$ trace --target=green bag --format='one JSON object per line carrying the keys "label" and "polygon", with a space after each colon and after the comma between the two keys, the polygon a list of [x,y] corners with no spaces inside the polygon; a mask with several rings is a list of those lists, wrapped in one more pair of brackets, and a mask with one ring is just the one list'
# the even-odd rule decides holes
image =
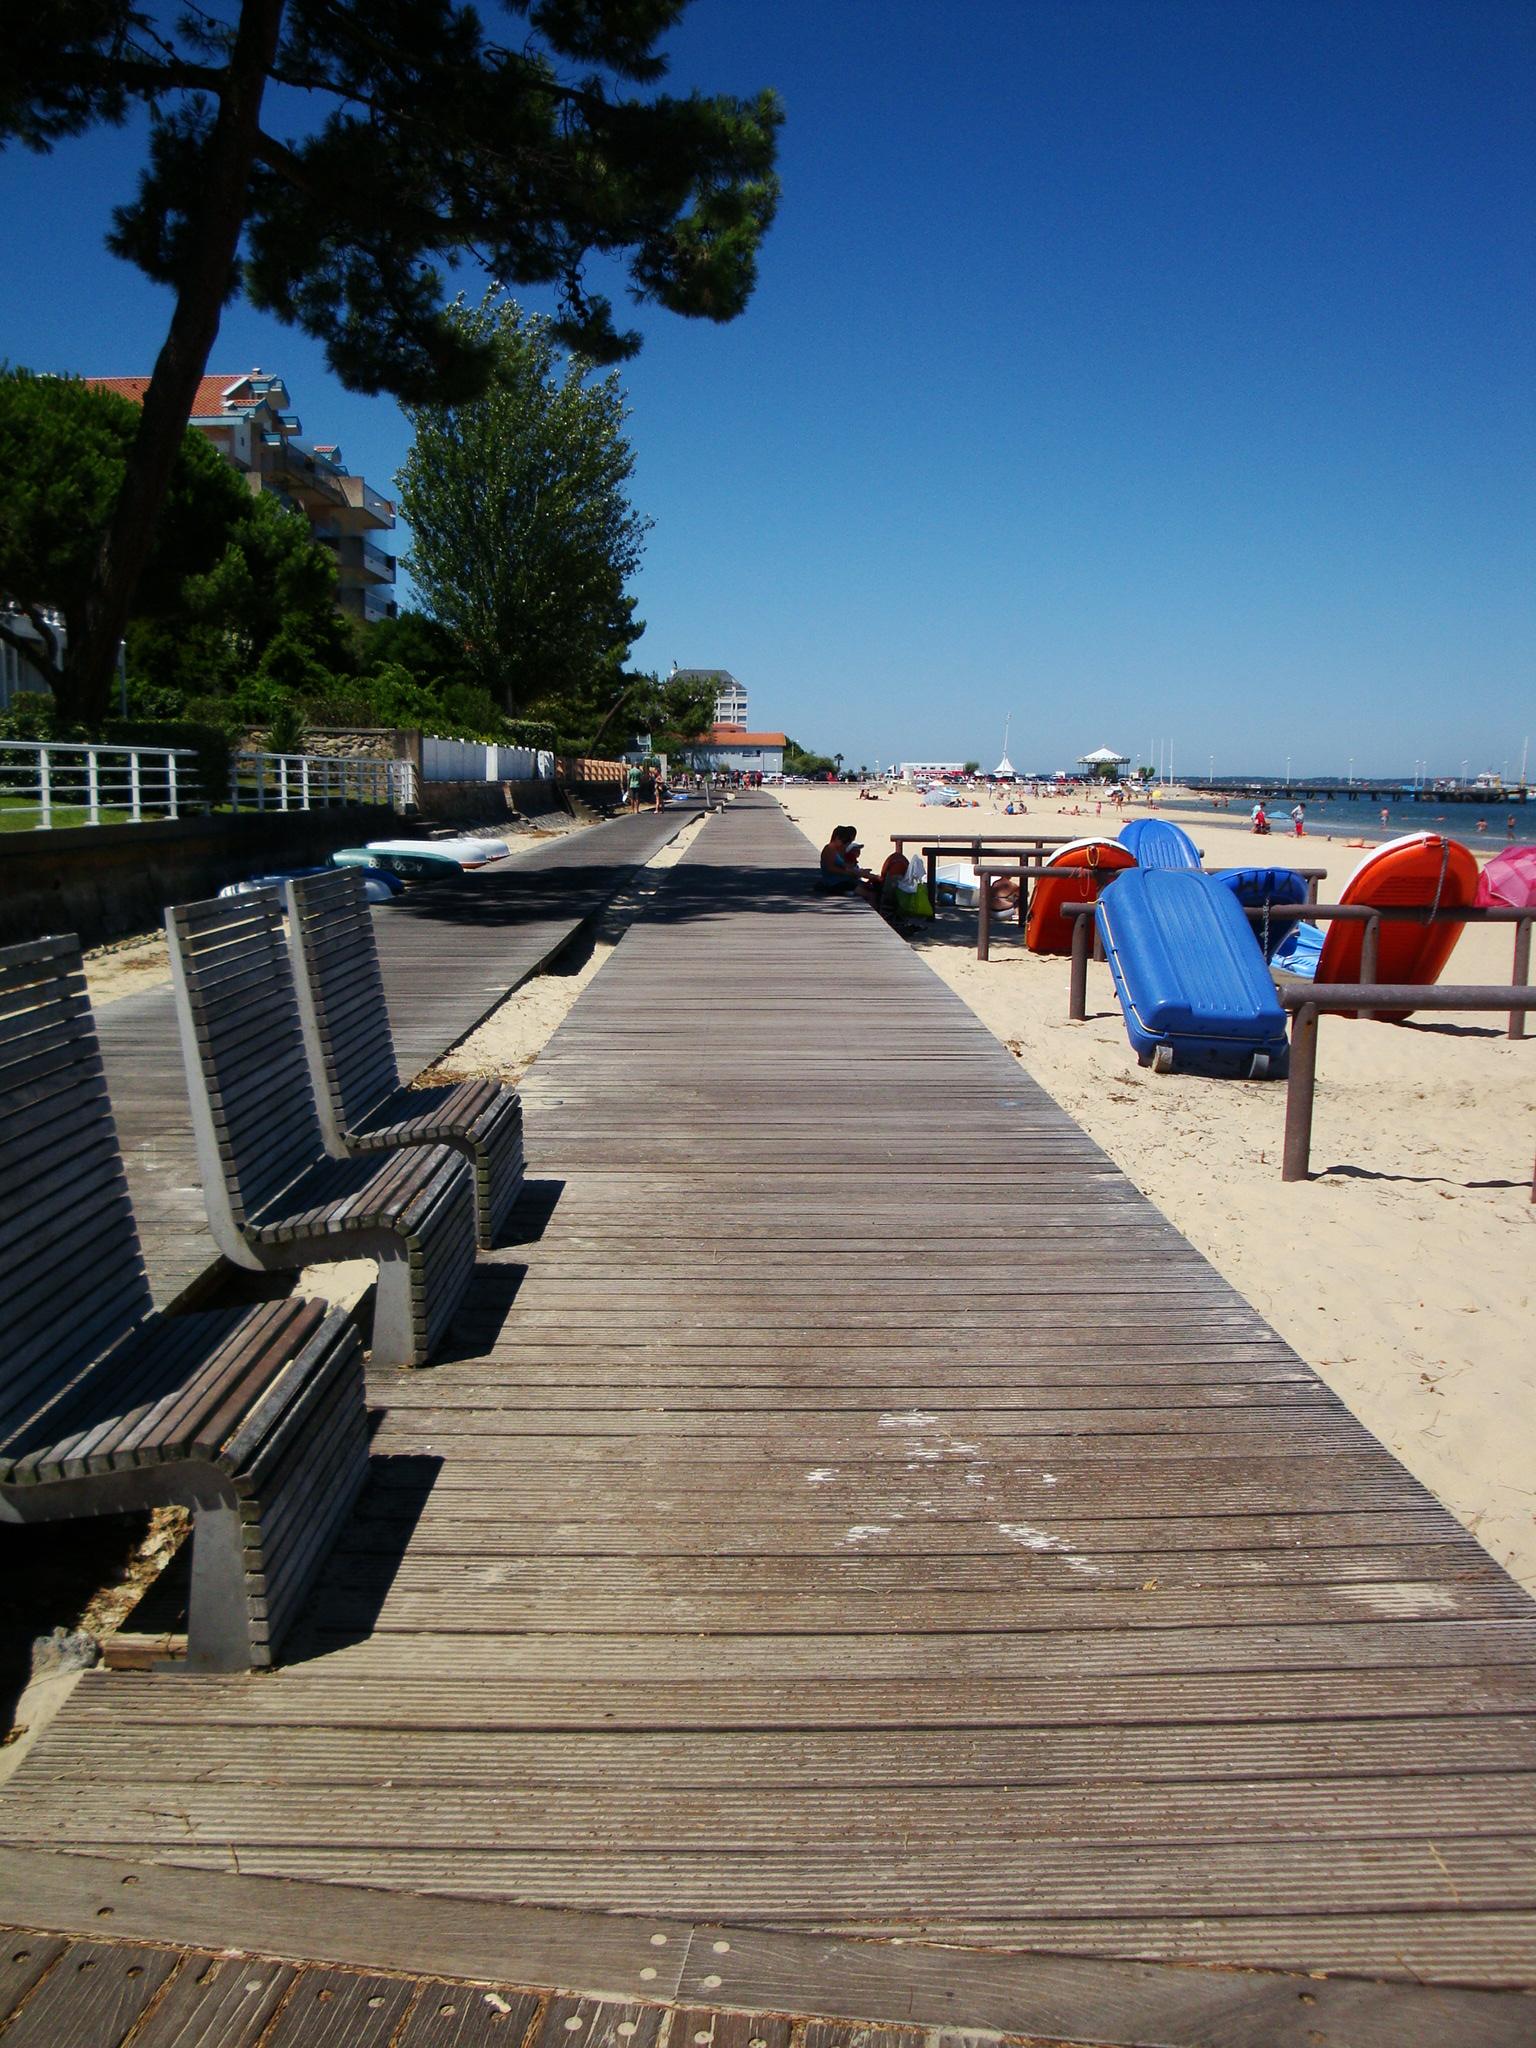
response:
{"label": "green bag", "polygon": [[896,908],[902,917],[914,919],[930,919],[935,915],[926,882],[922,881],[913,891],[898,889],[894,892]]}

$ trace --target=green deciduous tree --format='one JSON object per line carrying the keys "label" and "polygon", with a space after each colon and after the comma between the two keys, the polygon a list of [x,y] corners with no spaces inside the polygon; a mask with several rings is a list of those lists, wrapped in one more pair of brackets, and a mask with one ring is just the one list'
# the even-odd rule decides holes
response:
{"label": "green deciduous tree", "polygon": [[639,562],[647,521],[635,513],[626,494],[634,457],[622,430],[626,411],[615,373],[599,376],[582,357],[562,358],[551,322],[489,296],[477,310],[458,304],[451,315],[472,346],[490,351],[495,368],[484,396],[460,405],[409,409],[414,441],[397,486],[414,541],[406,563],[427,609],[463,649],[472,674],[509,712],[537,709],[545,715],[585,703],[606,677],[616,677],[639,629],[624,586]]}
{"label": "green deciduous tree", "polygon": [[[127,623],[128,667],[146,710],[170,716],[192,699],[230,697],[255,676],[287,689],[352,665],[348,625],[335,609],[336,575],[328,553],[312,540],[306,522],[268,498],[253,499],[236,473],[201,435],[183,431],[156,539],[137,588],[135,614]],[[137,409],[124,399],[71,380],[36,377],[23,371],[0,375],[0,594],[17,607],[40,637],[29,642],[0,614],[0,637],[15,645],[58,684],[63,641],[74,637],[88,594],[95,554],[94,532],[120,487],[137,427]],[[64,636],[53,632],[50,610],[63,617]]]}
{"label": "green deciduous tree", "polygon": [[513,32],[504,46],[462,0],[240,0],[232,21],[202,7],[176,12],[138,0],[56,0],[11,12],[0,74],[0,137],[39,151],[144,105],[152,119],[150,158],[135,199],[118,209],[109,246],[174,292],[174,314],[145,399],[131,462],[99,540],[85,611],[61,686],[71,717],[100,714],[118,641],[225,302],[242,288],[253,303],[324,341],[332,367],[351,389],[392,392],[411,402],[462,400],[485,386],[493,359],[442,317],[439,267],[473,253],[502,284],[554,287],[560,296],[559,340],[605,362],[634,351],[638,337],[615,327],[611,305],[583,282],[591,257],[621,260],[633,295],[686,315],[731,320],[751,297],[759,243],[775,211],[776,98],[636,96],[665,73],[656,42],[683,12],[687,0],[502,0]]}
{"label": "green deciduous tree", "polygon": [[716,694],[712,682],[680,675],[663,680],[652,672],[621,676],[618,688],[593,724],[590,708],[583,717],[579,712],[566,726],[582,753],[626,752],[637,735],[647,735],[654,751],[671,755],[685,751],[711,727]]}

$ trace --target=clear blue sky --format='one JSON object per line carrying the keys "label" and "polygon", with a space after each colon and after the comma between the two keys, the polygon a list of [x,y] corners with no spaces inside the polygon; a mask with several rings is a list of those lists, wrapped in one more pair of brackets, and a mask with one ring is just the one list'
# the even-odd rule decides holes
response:
{"label": "clear blue sky", "polygon": [[[634,499],[656,522],[639,582],[640,666],[728,666],[749,686],[753,720],[852,759],[996,757],[1009,711],[1015,762],[1051,769],[1104,742],[1140,757],[1170,740],[1180,768],[1394,771],[1516,768],[1527,733],[1536,765],[1536,116],[1536,10],[1519,0],[814,0],[697,0],[671,44],[673,85],[783,93],[783,204],[748,315],[724,330],[645,312],[646,350],[625,372],[638,462]],[[101,250],[108,208],[130,188],[133,136],[68,143],[51,158],[0,157],[0,355],[47,370],[147,372],[165,325],[165,297]],[[282,371],[305,425],[386,491],[407,443],[397,408],[342,392],[314,344],[236,305],[209,367]]]}

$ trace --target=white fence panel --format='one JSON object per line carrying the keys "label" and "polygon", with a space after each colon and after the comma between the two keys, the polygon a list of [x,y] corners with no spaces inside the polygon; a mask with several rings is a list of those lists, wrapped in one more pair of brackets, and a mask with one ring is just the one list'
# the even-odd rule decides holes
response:
{"label": "white fence panel", "polygon": [[422,743],[422,777],[424,781],[489,782],[554,779],[554,755],[551,751],[423,736]]}

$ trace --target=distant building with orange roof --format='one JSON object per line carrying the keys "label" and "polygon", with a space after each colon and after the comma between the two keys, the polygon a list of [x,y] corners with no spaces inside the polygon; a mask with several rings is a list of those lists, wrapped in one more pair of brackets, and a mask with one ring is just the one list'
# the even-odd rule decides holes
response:
{"label": "distant building with orange roof", "polygon": [[750,731],[732,724],[717,723],[696,741],[690,742],[685,750],[696,767],[702,770],[782,775],[787,737],[783,732]]}

